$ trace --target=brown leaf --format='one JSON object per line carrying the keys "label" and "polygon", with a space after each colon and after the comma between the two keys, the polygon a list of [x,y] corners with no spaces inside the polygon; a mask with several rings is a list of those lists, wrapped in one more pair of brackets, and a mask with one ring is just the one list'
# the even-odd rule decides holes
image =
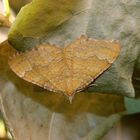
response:
{"label": "brown leaf", "polygon": [[120,51],[120,46],[117,41],[97,40],[91,39],[85,36],[82,36],[74,42],[64,48],[60,48],[53,45],[41,45],[36,49],[22,53],[18,53],[12,57],[9,61],[10,66],[13,71],[20,77],[30,82],[38,85],[42,87],[51,91],[57,92],[61,92],[68,96],[71,100],[75,93],[82,90],[93,81],[110,66],[114,61],[118,55]]}

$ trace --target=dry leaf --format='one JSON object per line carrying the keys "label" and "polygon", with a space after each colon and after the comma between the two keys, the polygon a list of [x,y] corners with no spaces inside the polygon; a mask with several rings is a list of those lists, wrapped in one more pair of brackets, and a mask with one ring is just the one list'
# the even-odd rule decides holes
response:
{"label": "dry leaf", "polygon": [[57,47],[53,45],[41,45],[36,49],[22,53],[18,53],[9,59],[9,64],[12,70],[20,77],[30,82],[38,85],[42,87],[51,91],[57,92],[61,92],[68,96],[71,101],[74,94],[82,90],[98,77],[101,74],[112,64],[118,55],[120,51],[120,46],[117,41],[97,40],[92,39],[85,36],[82,36],[74,42],[67,46],[63,48]]}

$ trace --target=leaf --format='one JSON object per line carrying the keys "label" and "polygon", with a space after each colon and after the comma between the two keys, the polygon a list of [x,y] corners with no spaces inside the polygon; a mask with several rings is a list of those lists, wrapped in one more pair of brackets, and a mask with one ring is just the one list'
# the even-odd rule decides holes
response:
{"label": "leaf", "polygon": [[[133,4],[129,4],[121,1],[116,1],[110,0],[105,2],[100,0],[98,1],[90,0],[86,1],[82,0],[77,2],[74,6],[69,9],[77,9],[74,15],[66,15],[66,20],[62,20],[58,18],[61,24],[54,26],[49,30],[50,26],[45,23],[53,21],[48,19],[48,16],[52,14],[48,12],[47,14],[44,13],[45,5],[49,6],[50,2],[48,1],[43,4],[44,0],[36,0],[21,10],[14,23],[9,33],[9,40],[12,45],[18,50],[23,51],[39,45],[39,44],[44,43],[56,44],[58,46],[67,46],[71,42],[73,42],[76,38],[82,34],[84,34],[92,38],[107,39],[118,39],[121,43],[121,52],[118,59],[115,62],[110,69],[109,69],[101,76],[97,79],[94,85],[98,85],[87,88],[86,92],[92,92],[106,93],[119,94],[124,96],[133,97],[135,96],[135,91],[132,82],[132,76],[136,60],[137,60],[139,49],[139,37],[140,36],[139,29],[139,11],[140,7],[135,0]],[[34,11],[36,6],[38,6],[39,12],[31,13]],[[51,15],[52,19],[55,19],[55,16]],[[50,4],[52,11],[55,11]],[[37,5],[41,2],[41,6]],[[58,17],[62,17],[58,13]],[[39,13],[43,16],[38,15]],[[52,3],[55,2],[51,0]],[[43,17],[43,22],[41,21]],[[135,23],[135,28],[133,27]]]}
{"label": "leaf", "polygon": [[68,96],[71,101],[75,93],[81,91],[93,81],[107,69],[114,61],[118,55],[120,51],[120,47],[118,42],[114,41],[114,42],[104,40],[100,40],[96,41],[85,36],[81,36],[81,37],[69,45],[64,48],[57,47],[50,44],[46,45],[41,45],[34,50],[19,54],[13,56],[9,61],[10,66],[13,71],[20,77],[30,82],[38,85],[44,88],[58,93],[61,92]]}
{"label": "leaf", "polygon": [[135,99],[125,98],[125,102],[126,110],[127,115],[138,113],[140,112],[140,99]]}

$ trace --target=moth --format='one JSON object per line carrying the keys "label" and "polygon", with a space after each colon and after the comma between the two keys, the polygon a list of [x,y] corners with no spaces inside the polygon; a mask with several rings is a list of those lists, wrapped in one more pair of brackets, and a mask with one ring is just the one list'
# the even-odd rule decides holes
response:
{"label": "moth", "polygon": [[9,64],[13,72],[14,72],[20,77],[29,82],[30,82],[50,91],[64,93],[71,100],[76,92],[80,92],[92,82],[107,69],[108,69],[118,56],[120,52],[120,45],[118,41],[96,40],[83,35],[70,44],[64,47],[60,47],[55,45],[48,44],[40,45],[35,49],[21,53],[18,53],[9,59]]}

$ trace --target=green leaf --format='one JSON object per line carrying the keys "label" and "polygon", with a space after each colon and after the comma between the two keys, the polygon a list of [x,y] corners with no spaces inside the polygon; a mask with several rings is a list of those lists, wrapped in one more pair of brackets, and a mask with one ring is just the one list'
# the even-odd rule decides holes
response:
{"label": "green leaf", "polygon": [[125,98],[125,103],[127,114],[128,115],[138,113],[140,112],[140,99],[135,99]]}

